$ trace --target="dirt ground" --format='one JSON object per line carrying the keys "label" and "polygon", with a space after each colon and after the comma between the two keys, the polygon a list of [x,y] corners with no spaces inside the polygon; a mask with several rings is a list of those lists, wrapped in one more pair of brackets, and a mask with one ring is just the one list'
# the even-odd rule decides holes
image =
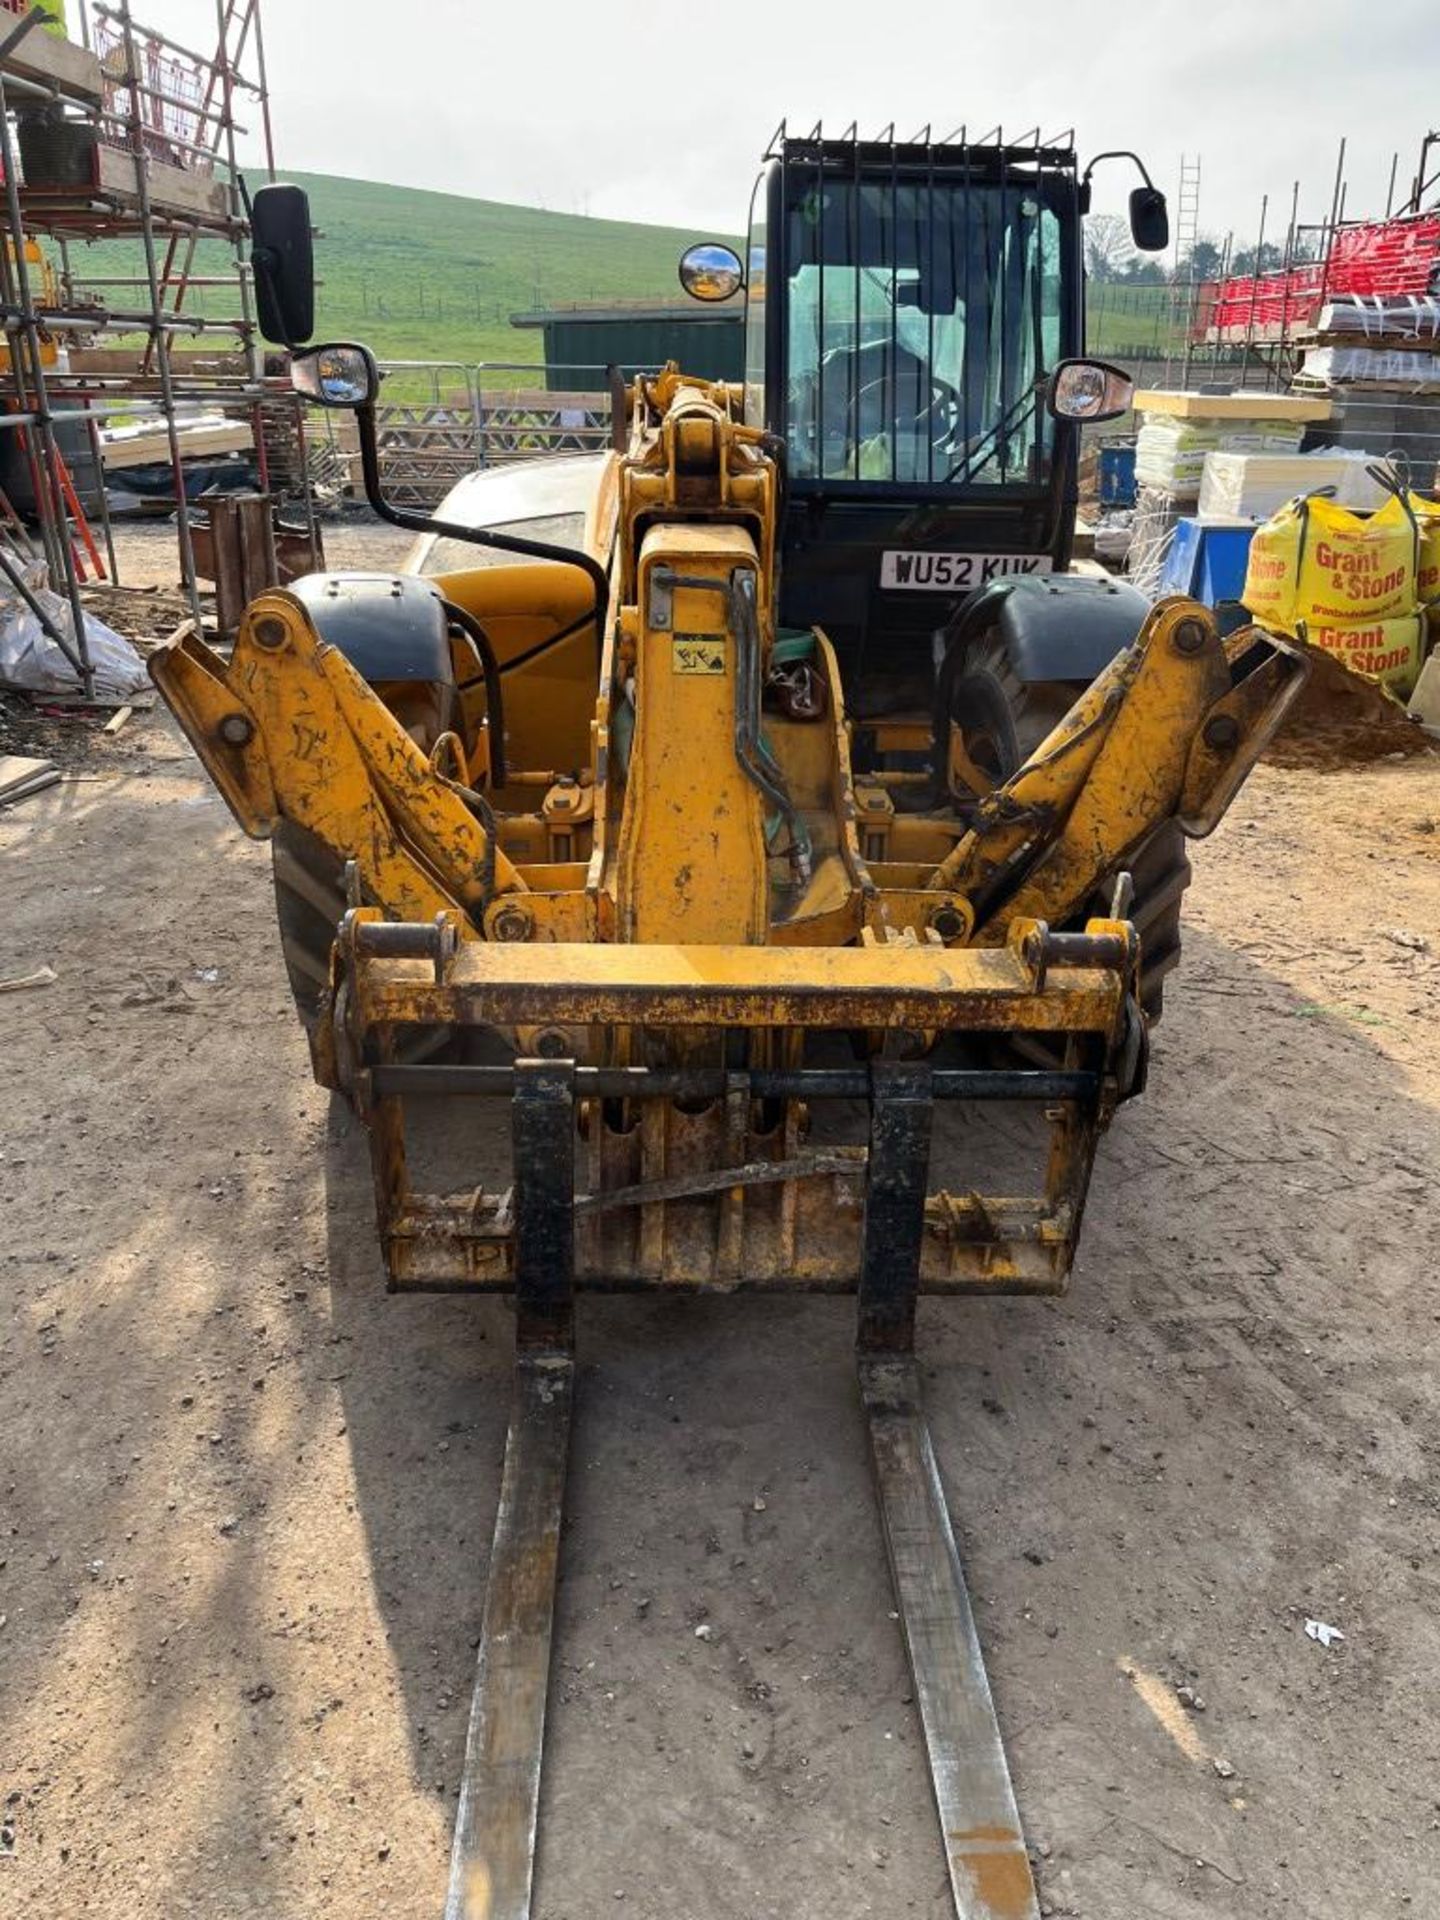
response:
{"label": "dirt ground", "polygon": [[[363,1136],[310,1080],[273,936],[266,848],[242,840],[174,727],[152,713],[103,748],[67,756],[67,781],[0,816],[0,985],[48,963],[54,984],[0,995],[5,1087],[0,1225],[0,1910],[15,1920],[433,1917],[441,1908],[507,1409],[511,1321],[502,1303],[386,1299],[379,1282]],[[933,1427],[1047,1913],[1097,1920],[1322,1920],[1440,1914],[1440,1498],[1436,1164],[1440,1164],[1440,758],[1336,770],[1264,766],[1196,863],[1184,965],[1157,1036],[1150,1088],[1105,1140],[1073,1290],[1062,1302],[925,1303],[920,1321]],[[875,1513],[844,1300],[587,1301],[537,1885],[539,1920],[937,1918],[950,1910]],[[1328,1650],[1305,1633],[1307,1618],[1344,1631]]]}

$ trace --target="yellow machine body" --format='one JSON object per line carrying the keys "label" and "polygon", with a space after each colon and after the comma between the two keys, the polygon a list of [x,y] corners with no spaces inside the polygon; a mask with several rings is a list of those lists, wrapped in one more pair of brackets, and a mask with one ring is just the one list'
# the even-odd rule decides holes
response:
{"label": "yellow machine body", "polygon": [[[915,773],[852,775],[844,686],[825,634],[779,636],[775,620],[778,467],[731,390],[671,370],[630,390],[630,442],[604,464],[584,538],[610,585],[597,630],[591,584],[577,569],[537,560],[442,575],[435,587],[486,638],[504,687],[504,742],[491,738],[487,685],[456,629],[454,724],[427,740],[327,641],[301,597],[277,589],[251,605],[228,664],[191,633],[154,657],[153,674],[244,831],[263,838],[285,820],[310,833],[346,871],[349,906],[330,953],[330,985],[310,1034],[318,1077],[348,1093],[370,1126],[383,1257],[393,1286],[505,1288],[515,1267],[515,1222],[508,1189],[431,1193],[412,1187],[406,1153],[406,1101],[421,1092],[510,1094],[516,1069],[406,1058],[406,1035],[502,1034],[519,1058],[560,1062],[576,1112],[575,1278],[593,1286],[840,1288],[856,1285],[876,1142],[816,1145],[812,1122],[826,1095],[863,1096],[875,1063],[918,1061],[928,1097],[1029,1098],[1050,1128],[1049,1160],[1035,1194],[933,1191],[924,1208],[920,1285],[941,1290],[1054,1290],[1068,1273],[1099,1131],[1143,1078],[1144,1020],[1136,1002],[1140,947],[1119,883],[1130,853],[1171,820],[1200,835],[1215,824],[1301,684],[1304,665],[1293,651],[1250,628],[1222,640],[1203,606],[1171,598],[1009,780],[914,805]],[[804,665],[808,703],[773,698],[781,654]],[[849,1041],[851,1066],[818,1066],[827,1038]],[[997,1041],[1028,1050],[1028,1065],[991,1068]]]}

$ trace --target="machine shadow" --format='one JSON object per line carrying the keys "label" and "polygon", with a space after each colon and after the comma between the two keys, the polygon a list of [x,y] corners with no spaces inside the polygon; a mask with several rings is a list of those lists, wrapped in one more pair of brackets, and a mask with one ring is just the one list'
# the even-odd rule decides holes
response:
{"label": "machine shadow", "polygon": [[[563,1846],[541,1847],[544,1913],[591,1912],[596,1872],[645,1912],[707,1912],[719,1882],[732,1887],[736,1913],[754,1911],[803,1835],[808,1862],[795,1891],[815,1882],[814,1859],[833,1859],[838,1886],[878,1803],[898,1862],[890,1885],[927,1911],[944,1880],[902,1650],[896,1629],[852,1359],[853,1302],[836,1298],[591,1296],[579,1303],[577,1388],[546,1750],[543,1830],[565,1835]],[[359,1124],[337,1105],[328,1130],[332,1315],[346,1355],[345,1416],[390,1654],[408,1705],[416,1777],[453,1801],[460,1774],[511,1389],[513,1314],[504,1300],[385,1297],[374,1245],[369,1165]],[[852,1737],[870,1749],[865,1770],[843,1763]],[[616,1792],[617,1753],[624,1753],[625,1790]]]}

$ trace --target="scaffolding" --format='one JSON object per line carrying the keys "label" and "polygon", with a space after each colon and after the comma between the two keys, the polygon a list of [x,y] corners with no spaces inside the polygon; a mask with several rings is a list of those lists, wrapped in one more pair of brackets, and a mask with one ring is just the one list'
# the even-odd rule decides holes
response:
{"label": "scaffolding", "polygon": [[[196,0],[196,39],[214,37],[210,52],[201,52],[135,19],[129,0],[79,0],[80,40],[60,38],[25,0],[0,0],[0,146],[8,237],[0,255],[0,316],[9,350],[0,356],[0,430],[16,433],[49,582],[70,606],[69,632],[47,617],[44,629],[70,659],[87,696],[94,691],[80,594],[86,553],[98,562],[82,494],[101,523],[112,581],[117,576],[105,477],[106,455],[121,457],[106,433],[122,423],[171,470],[181,582],[194,619],[201,620],[196,534],[185,461],[200,445],[189,423],[215,415],[219,440],[252,449],[262,494],[270,487],[268,452],[279,419],[289,423],[292,470],[296,446],[310,552],[319,553],[312,504],[304,479],[304,414],[285,377],[267,377],[247,253],[246,189],[237,156],[237,137],[254,136],[266,178],[275,178],[260,0]],[[41,612],[9,557],[0,551],[0,569],[35,614]],[[113,245],[91,254],[94,244],[118,241],[136,271],[116,271]],[[180,335],[200,345],[178,352]],[[89,482],[71,468],[88,465]]]}

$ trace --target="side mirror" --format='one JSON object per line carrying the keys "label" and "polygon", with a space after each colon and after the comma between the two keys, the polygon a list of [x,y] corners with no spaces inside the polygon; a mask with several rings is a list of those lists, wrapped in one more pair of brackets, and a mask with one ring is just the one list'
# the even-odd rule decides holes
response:
{"label": "side mirror", "polygon": [[1129,220],[1132,239],[1138,251],[1150,253],[1164,252],[1169,243],[1170,234],[1166,196],[1157,188],[1148,185],[1132,190],[1129,197]]}
{"label": "side mirror", "polygon": [[1118,417],[1131,407],[1134,389],[1133,381],[1123,370],[1109,363],[1086,359],[1069,359],[1061,362],[1051,375],[1045,397],[1046,408],[1052,417],[1062,420],[1094,423]]}
{"label": "side mirror", "polygon": [[366,346],[352,343],[329,343],[293,358],[291,364],[291,384],[296,392],[321,406],[337,409],[356,409],[372,405],[378,393],[379,375],[374,357]]}
{"label": "side mirror", "polygon": [[687,249],[679,263],[680,284],[691,297],[707,302],[719,302],[729,299],[744,286],[744,268],[739,257],[731,247],[720,243],[700,243]]}
{"label": "side mirror", "polygon": [[255,190],[250,205],[252,253],[259,327],[266,341],[291,348],[309,340],[314,330],[314,274],[311,218],[307,193],[302,188],[288,184],[269,184]]}

